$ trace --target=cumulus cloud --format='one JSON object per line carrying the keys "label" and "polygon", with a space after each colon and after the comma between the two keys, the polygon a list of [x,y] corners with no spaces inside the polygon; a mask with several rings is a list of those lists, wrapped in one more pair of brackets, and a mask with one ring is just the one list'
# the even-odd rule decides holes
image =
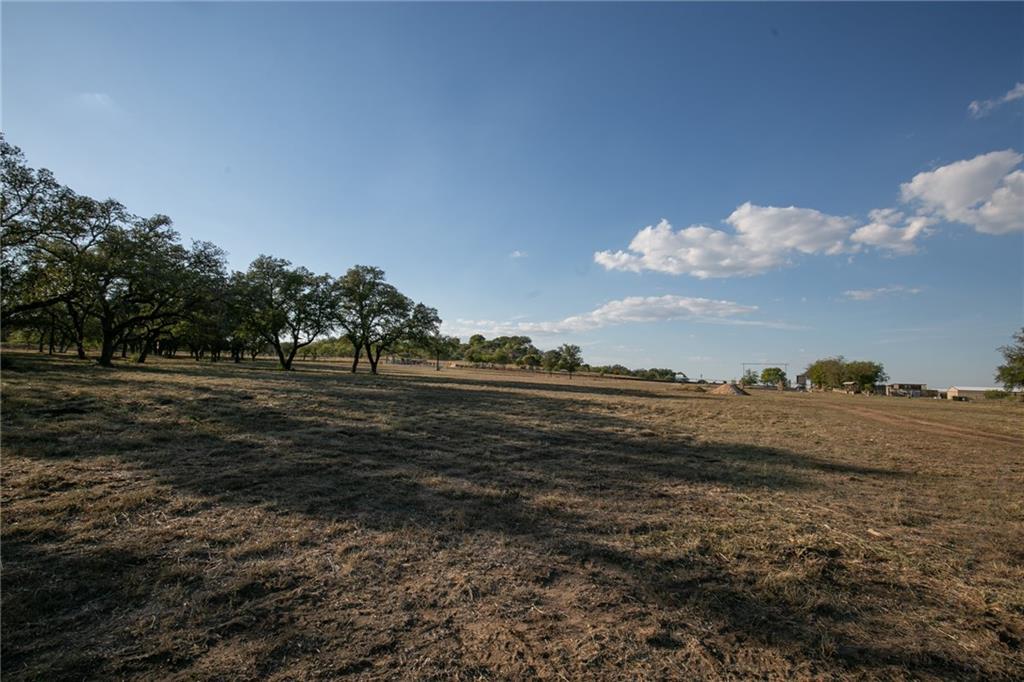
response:
{"label": "cumulus cloud", "polygon": [[446,333],[464,336],[479,332],[490,335],[555,334],[583,332],[614,325],[679,320],[716,324],[734,324],[789,329],[796,328],[791,325],[779,322],[743,319],[744,316],[757,311],[757,306],[739,304],[731,301],[673,295],[632,297],[610,301],[586,313],[570,316],[558,321],[527,322],[502,322],[491,320],[458,320],[445,326]]}
{"label": "cumulus cloud", "polygon": [[980,155],[968,160],[959,161],[914,176],[911,181],[901,185],[902,198],[905,202],[917,205],[922,214],[972,226],[979,232],[990,234],[1002,234],[1024,230],[1024,172],[1015,169],[1024,159],[1024,155],[1010,149]]}
{"label": "cumulus cloud", "polygon": [[832,215],[811,208],[762,206],[748,202],[738,206],[724,221],[731,229],[694,225],[676,230],[666,219],[638,230],[625,250],[607,250],[594,252],[594,261],[609,270],[650,271],[676,275],[687,274],[701,279],[757,275],[789,265],[798,254],[836,255],[874,249],[898,256],[917,252],[917,240],[932,233],[932,227],[941,221],[958,222],[972,226],[978,232],[997,235],[1024,230],[1024,170],[1018,169],[1024,156],[1009,148],[949,164],[933,170],[919,173],[900,187],[905,210],[889,208],[870,210],[867,224],[849,217]]}
{"label": "cumulus cloud", "polygon": [[524,258],[528,256],[528,253],[525,251],[517,250],[513,250],[509,255],[510,258],[515,259]]}
{"label": "cumulus cloud", "polygon": [[871,210],[869,214],[870,222],[854,231],[850,237],[852,243],[875,247],[899,255],[911,254],[917,251],[915,239],[930,232],[928,228],[938,222],[935,218],[917,215],[907,218],[904,213],[892,208]]}
{"label": "cumulus cloud", "polygon": [[640,230],[631,241],[627,251],[602,251],[594,254],[595,262],[610,270],[626,270],[636,272],[647,270],[671,274],[689,274],[699,278],[723,277],[758,274],[781,265],[784,260],[779,250],[757,251],[747,244],[736,234],[703,226],[693,226],[676,231],[666,219],[653,226],[648,226]]}
{"label": "cumulus cloud", "polygon": [[746,244],[767,249],[795,250],[807,254],[818,253],[835,254],[843,252],[845,236],[856,221],[849,218],[829,215],[813,209],[792,207],[784,208],[758,206],[748,202],[739,207],[727,218],[727,222],[733,225]]}
{"label": "cumulus cloud", "polygon": [[1024,83],[1019,82],[1001,97],[984,100],[976,100],[971,102],[968,106],[968,112],[974,118],[981,118],[988,115],[994,110],[1003,104],[1024,98]]}
{"label": "cumulus cloud", "polygon": [[850,300],[861,301],[868,301],[883,296],[899,294],[914,295],[920,293],[923,289],[897,285],[870,289],[865,289],[849,290],[845,291],[843,295]]}
{"label": "cumulus cloud", "polygon": [[991,234],[1003,234],[1019,231],[1024,231],[1024,171],[1016,170],[1005,177],[1000,185],[992,194],[977,210],[974,215],[975,221],[972,225],[980,232]]}
{"label": "cumulus cloud", "polygon": [[757,275],[786,264],[794,253],[812,254],[816,253],[837,254],[846,250],[845,238],[856,222],[849,218],[829,215],[811,208],[760,206],[747,202],[738,207],[725,221],[734,229],[729,231],[698,225],[676,230],[664,218],[655,226],[648,226],[640,230],[631,241],[627,251],[602,251],[595,253],[594,260],[607,269],[636,271],[648,270],[672,274],[687,274],[701,278]]}

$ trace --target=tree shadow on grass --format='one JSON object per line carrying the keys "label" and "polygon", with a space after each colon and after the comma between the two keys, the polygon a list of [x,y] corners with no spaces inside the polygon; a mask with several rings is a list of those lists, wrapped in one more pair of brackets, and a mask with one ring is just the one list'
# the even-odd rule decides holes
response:
{"label": "tree shadow on grass", "polygon": [[[332,379],[337,381],[399,384],[453,386],[470,386],[477,384],[494,389],[529,390],[586,395],[639,398],[657,400],[680,400],[706,397],[701,393],[674,383],[602,377],[577,376],[567,381],[542,381],[553,376],[539,371],[486,370],[461,369],[419,374],[403,371],[409,367],[400,365],[382,365],[381,374],[372,375],[364,365],[353,375],[347,362],[330,360],[296,362],[291,371],[284,371],[272,360],[262,358],[256,361],[244,360],[238,363],[227,360],[212,361],[208,359],[196,360],[186,357],[156,358],[154,362],[141,365],[128,361],[121,361],[112,369],[95,367],[97,373],[106,373],[116,382],[116,372],[175,375],[193,373],[202,376],[232,377],[257,374],[264,380],[287,385],[297,382]],[[68,366],[69,358],[58,358],[56,363],[36,356],[23,363],[42,370],[49,364],[51,371]],[[495,375],[508,375],[508,379],[496,379]],[[554,375],[554,379],[568,379],[563,375]],[[617,381],[621,386],[607,385]]]}
{"label": "tree shadow on grass", "polygon": [[[832,548],[821,548],[821,568],[812,590],[833,596],[820,610],[803,611],[759,582],[763,575],[738,572],[725,558],[700,547],[666,558],[623,547],[622,536],[661,530],[673,503],[666,491],[678,486],[766,493],[804,490],[852,476],[886,479],[903,475],[891,470],[826,462],[794,452],[745,444],[698,443],[684,436],[659,436],[616,414],[590,411],[563,397],[474,387],[471,394],[428,380],[366,378],[340,383],[328,373],[276,374],[269,383],[274,401],[252,399],[252,389],[213,385],[198,391],[160,382],[161,368],[134,410],[112,402],[92,403],[87,411],[60,412],[59,402],[34,406],[5,428],[6,445],[21,456],[79,459],[110,455],[150,473],[157,481],[220,506],[255,508],[331,522],[354,522],[367,529],[389,531],[411,526],[451,540],[467,533],[514,540],[577,570],[593,564],[640,603],[666,614],[687,607],[743,638],[828,667],[883,671],[893,666],[939,674],[970,675],[974,668],[936,652],[910,653],[852,637],[850,625],[873,615],[871,607],[836,609],[835,603],[855,603],[872,590],[882,601],[914,597],[906,588],[851,583]],[[123,575],[139,562],[100,548],[85,566],[91,575],[99,561],[112,575],[97,580],[98,589],[74,596],[71,602],[92,612],[84,621],[92,627],[107,627],[112,602],[145,600],[145,589]],[[5,632],[18,631],[57,611],[61,593],[46,589],[5,614]],[[92,433],[73,453],[48,444],[79,422],[84,436],[96,421],[95,410],[104,411],[110,429]],[[6,545],[6,562],[33,564],[54,558],[40,543]],[[33,658],[22,637],[6,638],[13,665]],[[681,645],[666,622],[663,631],[651,637],[651,646],[667,651]],[[115,387],[117,374],[87,379],[92,390]],[[574,505],[573,499],[600,500],[622,512],[614,514],[592,504]],[[157,570],[159,562],[149,557],[147,571]]]}
{"label": "tree shadow on grass", "polygon": [[[389,374],[383,375],[392,381],[445,386],[481,384],[489,388],[542,391],[556,393],[626,397],[660,400],[675,400],[698,399],[704,397],[701,393],[686,389],[681,385],[668,382],[641,382],[634,380],[611,379],[603,378],[599,385],[593,377],[577,377],[568,383],[545,382],[536,380],[536,373],[527,371],[515,375],[516,379],[496,380],[492,377],[481,378],[472,376],[471,370],[462,370],[463,375],[440,374],[433,375]],[[609,381],[618,381],[628,385],[618,386],[607,386]]]}

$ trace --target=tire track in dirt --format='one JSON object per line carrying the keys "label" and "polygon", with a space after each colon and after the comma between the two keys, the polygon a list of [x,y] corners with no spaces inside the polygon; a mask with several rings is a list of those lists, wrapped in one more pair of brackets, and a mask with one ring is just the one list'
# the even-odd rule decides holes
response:
{"label": "tire track in dirt", "polygon": [[978,430],[910,417],[895,415],[857,406],[828,405],[829,408],[867,418],[880,423],[894,426],[915,428],[919,431],[925,431],[930,435],[940,435],[959,438],[968,438],[991,441],[1004,445],[1010,445],[1024,448],[1024,437],[1018,438],[1009,435]]}

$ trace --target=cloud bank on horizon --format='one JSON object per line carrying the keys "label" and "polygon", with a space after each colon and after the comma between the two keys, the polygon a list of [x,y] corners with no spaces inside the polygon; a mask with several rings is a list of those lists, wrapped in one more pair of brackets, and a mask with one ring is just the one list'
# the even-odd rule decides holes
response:
{"label": "cloud bank on horizon", "polygon": [[685,274],[702,279],[757,275],[789,265],[797,255],[840,255],[871,249],[891,255],[908,255],[918,251],[917,240],[928,235],[936,224],[943,222],[964,224],[983,234],[1002,235],[1024,230],[1024,171],[1019,168],[1024,156],[1011,148],[984,154],[920,173],[901,185],[901,200],[911,212],[894,208],[871,209],[866,223],[851,217],[830,215],[812,208],[759,206],[746,201],[724,219],[733,231],[698,225],[675,230],[666,219],[638,231],[625,250],[596,252],[593,259],[607,270],[648,271],[677,275]]}
{"label": "cloud bank on horizon", "polygon": [[493,335],[561,334],[589,331],[617,324],[685,320],[699,323],[756,326],[783,329],[796,329],[801,328],[780,322],[745,319],[744,316],[757,311],[757,306],[740,304],[733,301],[675,295],[637,296],[609,301],[588,312],[567,317],[559,321],[525,322],[500,322],[492,320],[457,320],[453,323],[444,325],[446,333],[462,336],[477,333]]}
{"label": "cloud bank on horizon", "polygon": [[857,301],[866,301],[873,300],[879,297],[899,294],[914,295],[921,293],[922,289],[918,287],[908,287],[901,285],[895,285],[893,286],[880,287],[872,289],[864,289],[848,290],[843,293],[844,297],[850,300]]}

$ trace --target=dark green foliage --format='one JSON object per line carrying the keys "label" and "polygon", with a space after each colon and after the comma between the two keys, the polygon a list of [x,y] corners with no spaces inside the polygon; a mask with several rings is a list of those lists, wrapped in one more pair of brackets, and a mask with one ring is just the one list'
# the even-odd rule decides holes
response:
{"label": "dark green foliage", "polygon": [[759,380],[758,376],[754,370],[748,369],[744,373],[740,380],[740,384],[743,386],[753,386],[757,384]]}
{"label": "dark green foliage", "polygon": [[783,369],[778,367],[769,367],[762,370],[760,377],[760,382],[767,386],[775,386],[781,389],[788,385],[788,379]]}
{"label": "dark green foliage", "polygon": [[831,389],[840,387],[844,382],[852,381],[862,390],[867,391],[876,384],[885,382],[888,378],[881,363],[870,361],[845,361],[842,356],[817,360],[804,371],[809,379],[816,387]]}
{"label": "dark green foliage", "polygon": [[844,361],[841,355],[837,357],[821,359],[814,362],[805,370],[805,373],[814,386],[821,388],[839,388],[844,380]]}
{"label": "dark green foliage", "polygon": [[541,353],[533,344],[529,336],[501,336],[488,340],[479,334],[471,337],[461,350],[463,359],[471,362],[499,364],[511,364],[532,367],[539,366]]}
{"label": "dark green foliage", "polygon": [[582,351],[578,345],[564,344],[559,348],[558,352],[560,356],[559,368],[567,372],[571,376],[582,366]]}
{"label": "dark green foliage", "polygon": [[[97,201],[58,184],[49,171],[29,169],[20,150],[0,137],[2,184],[0,207],[2,255],[2,317],[4,338],[31,341],[41,351],[62,351],[73,345],[80,358],[86,358],[86,348],[99,346],[99,364],[109,366],[118,352],[125,358],[130,349],[140,363],[153,351],[172,356],[184,347],[197,359],[208,357],[215,360],[227,351],[236,362],[272,350],[284,369],[290,369],[297,354],[334,330],[341,329],[356,363],[364,351],[375,373],[380,356],[403,343],[424,345],[437,336],[440,320],[436,310],[414,302],[385,281],[381,269],[357,265],[340,279],[316,274],[278,258],[259,256],[244,273],[227,273],[224,251],[209,242],[198,242],[186,249],[166,216],[136,217],[115,200]],[[322,349],[316,348],[302,355],[316,357]]]}
{"label": "dark green foliage", "polygon": [[1004,359],[1004,364],[998,367],[995,376],[996,380],[1003,384],[1007,391],[1011,391],[1015,388],[1024,388],[1024,327],[1013,335],[1013,344],[1000,347],[999,350]]}
{"label": "dark green foliage", "polygon": [[685,374],[678,373],[674,370],[667,368],[660,368],[640,369],[632,370],[620,364],[615,365],[597,366],[590,366],[585,370],[602,375],[623,376],[655,381],[663,381],[670,382],[676,380],[678,375],[685,378]]}

